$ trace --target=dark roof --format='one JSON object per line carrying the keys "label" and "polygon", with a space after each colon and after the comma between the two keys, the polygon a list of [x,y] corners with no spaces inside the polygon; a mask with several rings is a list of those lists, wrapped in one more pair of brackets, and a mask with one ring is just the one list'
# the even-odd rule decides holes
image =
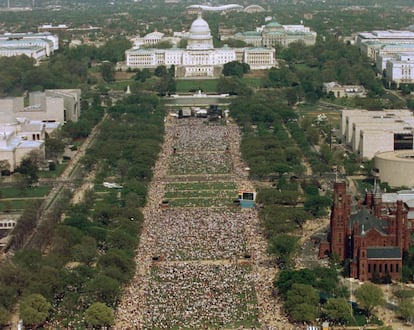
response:
{"label": "dark roof", "polygon": [[401,259],[402,257],[401,248],[399,247],[368,247],[367,250],[367,258],[370,259]]}
{"label": "dark roof", "polygon": [[352,229],[355,223],[359,224],[358,225],[358,234],[362,236],[371,229],[376,229],[380,234],[387,235],[387,229],[388,225],[387,221],[377,218],[366,209],[362,208],[361,210],[354,214],[350,215],[349,225]]}

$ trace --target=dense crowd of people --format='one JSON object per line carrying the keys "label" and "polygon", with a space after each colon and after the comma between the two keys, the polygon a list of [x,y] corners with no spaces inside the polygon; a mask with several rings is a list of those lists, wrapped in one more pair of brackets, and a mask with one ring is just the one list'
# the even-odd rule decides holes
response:
{"label": "dense crowd of people", "polygon": [[[222,208],[187,207],[183,208],[162,207],[167,183],[171,181],[171,162],[175,158],[189,170],[180,172],[182,181],[187,181],[186,174],[193,174],[191,169],[195,166],[210,167],[208,181],[214,181],[214,173],[219,173],[221,168],[211,164],[220,164],[224,154],[238,189],[253,189],[239,152],[240,134],[236,125],[231,123],[226,125],[212,124],[202,119],[187,118],[182,120],[172,119],[167,120],[163,150],[154,169],[154,179],[150,186],[147,204],[143,211],[145,219],[136,258],[137,270],[131,285],[125,289],[117,311],[117,329],[199,329],[231,327],[243,329],[248,328],[278,329],[275,325],[285,322],[271,297],[272,282],[275,272],[274,268],[266,265],[266,243],[262,235],[256,210],[245,210]],[[202,163],[198,162],[201,157],[196,155],[209,155]],[[177,157],[181,154],[193,157]]]}
{"label": "dense crowd of people", "polygon": [[161,265],[152,269],[150,285],[146,290],[147,304],[152,308],[147,310],[145,321],[145,328],[152,329],[156,328],[165,329],[179,328],[202,329],[206,326],[210,328],[219,329],[234,324],[246,322],[246,320],[257,319],[257,309],[252,274],[249,267],[231,264],[216,265],[212,264],[186,263],[174,265]]}
{"label": "dense crowd of people", "polygon": [[189,152],[181,152],[177,151],[170,160],[169,174],[175,175],[192,174],[226,174],[231,172],[232,168],[231,156],[225,151],[205,152],[201,153]]}
{"label": "dense crowd of people", "polygon": [[188,208],[186,209],[167,209],[162,212],[158,221],[153,223],[149,232],[152,240],[156,241],[154,255],[164,261],[177,260],[200,260],[241,258],[246,254],[246,240],[244,232],[245,218],[241,212],[233,212],[221,209],[213,211],[209,208]]}

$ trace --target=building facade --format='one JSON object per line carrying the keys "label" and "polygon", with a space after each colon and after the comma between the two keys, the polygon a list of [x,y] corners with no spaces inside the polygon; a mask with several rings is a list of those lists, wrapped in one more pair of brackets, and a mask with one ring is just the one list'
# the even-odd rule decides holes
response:
{"label": "building facade", "polygon": [[362,158],[367,159],[372,159],[377,153],[390,151],[405,150],[414,150],[414,135],[414,117],[412,112],[405,109],[397,110],[370,111],[366,110],[352,109],[354,110],[342,110],[340,116],[340,131],[342,143],[351,147],[353,152]]}
{"label": "building facade", "polygon": [[35,151],[44,159],[45,154],[45,148],[44,144],[45,138],[45,126],[39,122],[32,122],[25,118],[17,118],[7,113],[0,112],[0,161],[2,164],[2,170],[6,170],[12,172],[19,166],[23,158],[27,156],[30,152]]}
{"label": "building facade", "polygon": [[213,78],[220,75],[224,64],[238,60],[248,64],[253,69],[265,69],[270,68],[275,65],[275,52],[274,48],[267,47],[231,48],[226,46],[221,48],[214,48],[213,41],[208,23],[199,16],[192,24],[190,30],[186,49],[180,49],[176,48],[164,49],[134,48],[126,51],[126,68],[156,68],[157,66],[164,65],[168,67],[174,66],[176,70],[175,75],[180,78],[192,78],[196,77]]}
{"label": "building facade", "polygon": [[7,33],[0,35],[0,57],[7,57],[25,55],[34,59],[38,62],[42,59],[49,56],[54,53],[55,50],[59,49],[59,41],[58,37],[47,32],[43,33]]}
{"label": "building facade", "polygon": [[10,97],[0,98],[0,111],[8,114],[14,117],[25,118],[34,121],[41,121],[47,123],[54,123],[54,122],[62,124],[67,121],[77,121],[81,112],[80,105],[81,89],[54,89],[52,90],[46,90],[43,92],[35,92],[29,93],[29,106],[24,106],[24,97]]}
{"label": "building facade", "polygon": [[356,37],[355,42],[360,51],[369,57],[373,58],[369,53],[365,53],[366,45],[369,44],[401,44],[414,43],[414,32],[410,31],[398,30],[377,30],[369,32],[362,32],[358,33]]}
{"label": "building facade", "polygon": [[255,46],[268,47],[272,47],[276,45],[280,45],[286,47],[295,42],[302,42],[307,46],[315,44],[317,35],[316,32],[311,31],[310,28],[303,25],[282,25],[275,21],[272,20],[265,25],[256,29],[256,31],[249,31],[238,33],[232,36],[227,36],[222,39],[229,38],[233,38],[237,40],[241,40],[248,44]]}
{"label": "building facade", "polygon": [[10,97],[0,98],[0,162],[7,167],[10,172],[14,171],[16,167],[20,165],[21,160],[33,151],[37,151],[43,159],[45,155],[44,145],[46,133],[50,134],[68,120],[77,121],[80,114],[80,101],[81,91],[78,89],[57,89],[55,90],[46,90],[43,92],[34,92],[29,94],[29,106],[24,106],[24,97]]}
{"label": "building facade", "polygon": [[[396,151],[392,151],[377,153],[374,158],[374,162],[376,171],[381,182],[386,182],[389,186],[394,187],[414,187],[414,150],[400,150]],[[412,198],[414,199],[414,195]]]}
{"label": "building facade", "polygon": [[402,259],[403,251],[408,251],[411,244],[407,218],[407,210],[401,200],[392,205],[386,205],[382,203],[381,195],[376,192],[372,193],[367,193],[364,205],[359,207],[356,211],[352,211],[351,196],[346,190],[346,182],[335,182],[334,187],[334,199],[332,208],[328,241],[321,244],[320,256],[333,253],[340,261],[350,260],[350,276],[363,281],[375,278],[386,278],[400,281],[402,270]]}
{"label": "building facade", "polygon": [[414,83],[414,51],[413,53],[403,54],[399,54],[393,58],[389,59],[386,63],[386,77],[388,81],[395,82],[399,86],[400,84],[405,83],[411,84]]}
{"label": "building facade", "polygon": [[362,85],[342,85],[336,82],[329,82],[327,83],[323,83],[323,92],[327,94],[333,94],[336,98],[349,97],[366,97],[367,93],[365,89]]}

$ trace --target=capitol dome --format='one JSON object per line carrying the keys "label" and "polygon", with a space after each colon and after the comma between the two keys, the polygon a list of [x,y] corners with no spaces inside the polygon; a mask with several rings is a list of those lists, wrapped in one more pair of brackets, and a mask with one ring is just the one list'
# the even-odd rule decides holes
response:
{"label": "capitol dome", "polygon": [[201,33],[205,33],[210,34],[210,29],[208,23],[199,15],[197,19],[193,22],[190,29],[190,33],[197,33],[195,34]]}
{"label": "capitol dome", "polygon": [[187,49],[213,49],[213,42],[210,29],[208,23],[199,15],[197,19],[192,23],[189,33],[190,33]]}

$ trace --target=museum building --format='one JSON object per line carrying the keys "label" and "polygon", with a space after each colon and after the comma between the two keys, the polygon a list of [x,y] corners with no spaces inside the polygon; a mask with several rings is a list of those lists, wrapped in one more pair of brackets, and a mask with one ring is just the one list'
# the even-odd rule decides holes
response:
{"label": "museum building", "polygon": [[364,204],[355,206],[351,202],[351,194],[346,192],[346,182],[334,182],[334,201],[332,207],[328,240],[321,242],[319,256],[335,255],[339,261],[350,260],[350,277],[363,281],[368,280],[384,278],[400,281],[402,272],[402,259],[403,251],[408,251],[410,244],[410,223],[407,219],[407,209],[402,200],[398,200],[394,203],[383,203],[380,191],[376,189],[371,193],[367,193]]}

